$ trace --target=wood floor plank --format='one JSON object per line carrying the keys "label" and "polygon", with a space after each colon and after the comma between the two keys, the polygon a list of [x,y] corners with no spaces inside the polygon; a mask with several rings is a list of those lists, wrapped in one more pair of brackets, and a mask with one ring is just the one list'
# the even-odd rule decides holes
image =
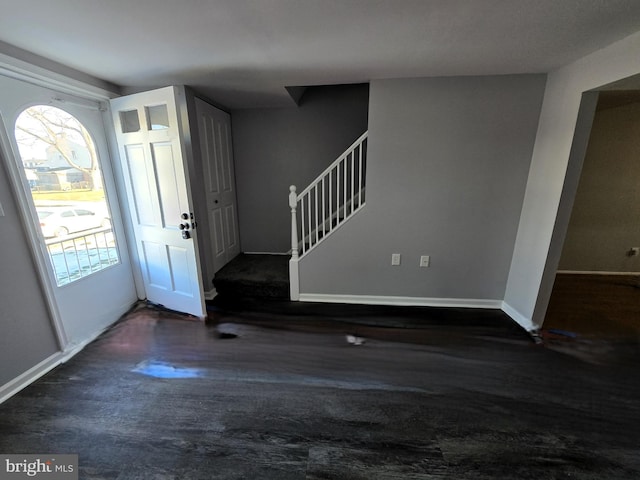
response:
{"label": "wood floor plank", "polygon": [[[444,479],[468,480],[541,478],[618,479],[640,479],[640,414],[639,349],[609,355],[599,363],[535,344],[520,331],[484,315],[447,325],[442,311],[429,321],[427,311],[395,309],[384,327],[387,309],[360,311],[349,326],[350,309],[334,306],[331,314],[217,311],[215,322],[206,323],[148,307],[134,311],[72,359],[0,405],[0,453],[78,453],[81,479]],[[356,347],[345,340],[345,328],[357,328],[367,341]],[[219,324],[231,326],[236,336],[220,336]],[[403,317],[412,328],[400,327]],[[609,347],[617,353],[618,342]]]}

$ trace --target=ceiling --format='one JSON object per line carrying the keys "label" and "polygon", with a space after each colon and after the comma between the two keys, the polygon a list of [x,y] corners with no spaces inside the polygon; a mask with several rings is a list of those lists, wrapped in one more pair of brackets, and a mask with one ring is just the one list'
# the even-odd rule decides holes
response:
{"label": "ceiling", "polygon": [[640,0],[179,0],[0,0],[0,40],[115,84],[136,89],[186,83],[221,104],[233,108],[294,105],[285,87],[364,82],[374,79],[403,77],[535,73],[547,72],[640,30]]}

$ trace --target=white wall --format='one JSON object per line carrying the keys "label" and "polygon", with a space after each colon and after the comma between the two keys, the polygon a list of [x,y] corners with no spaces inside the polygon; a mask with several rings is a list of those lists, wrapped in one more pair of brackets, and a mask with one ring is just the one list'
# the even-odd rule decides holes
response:
{"label": "white wall", "polygon": [[[77,351],[73,350],[62,352],[55,333],[52,321],[21,218],[8,176],[7,161],[0,151],[0,203],[4,212],[0,219],[0,314],[0,401],[26,385]],[[118,87],[49,60],[0,42],[0,69],[18,77],[30,79],[30,83],[51,85],[69,93],[109,96],[119,91]],[[79,344],[88,338],[83,337],[78,340]]]}
{"label": "white wall", "polygon": [[[541,75],[497,76],[402,79],[373,81],[370,87],[367,199],[365,208],[300,262],[301,294],[348,295],[449,299],[476,304],[488,300],[499,306],[504,295],[541,105],[545,78]],[[430,268],[419,268],[419,255],[431,255]],[[391,266],[391,253],[401,253],[401,266]]]}
{"label": "white wall", "polygon": [[[639,32],[549,74],[547,82],[526,191],[505,297],[506,310],[520,323],[527,328],[541,325],[548,302],[563,241],[565,235],[557,235],[552,242],[557,216],[572,205],[574,198],[567,198],[561,204],[561,196],[565,180],[574,133],[577,122],[582,93],[640,72],[640,32]],[[557,227],[566,230],[566,223]]]}

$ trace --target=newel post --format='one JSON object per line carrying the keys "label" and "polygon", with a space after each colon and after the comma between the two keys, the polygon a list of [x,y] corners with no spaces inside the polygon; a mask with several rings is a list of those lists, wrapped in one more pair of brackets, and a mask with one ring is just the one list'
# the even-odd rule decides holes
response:
{"label": "newel post", "polygon": [[292,259],[298,259],[298,239],[297,216],[296,214],[297,210],[297,197],[296,188],[293,184],[289,188],[290,191],[289,196],[289,204],[291,211],[291,243]]}
{"label": "newel post", "polygon": [[298,261],[299,257],[298,244],[297,209],[298,200],[295,185],[290,185],[289,204],[291,211],[291,251],[292,255],[289,265],[290,293],[290,298],[293,302],[299,300],[299,276]]}

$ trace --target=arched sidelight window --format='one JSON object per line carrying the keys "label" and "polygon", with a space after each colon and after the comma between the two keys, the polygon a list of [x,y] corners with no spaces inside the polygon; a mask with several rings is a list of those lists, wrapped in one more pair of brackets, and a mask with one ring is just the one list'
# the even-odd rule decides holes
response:
{"label": "arched sidelight window", "polygon": [[111,225],[111,217],[106,198],[98,154],[90,133],[78,119],[61,109],[46,105],[36,105],[26,109],[18,116],[15,126],[15,135],[25,176],[33,199],[42,238],[52,265],[57,285],[62,286],[120,262]]}

